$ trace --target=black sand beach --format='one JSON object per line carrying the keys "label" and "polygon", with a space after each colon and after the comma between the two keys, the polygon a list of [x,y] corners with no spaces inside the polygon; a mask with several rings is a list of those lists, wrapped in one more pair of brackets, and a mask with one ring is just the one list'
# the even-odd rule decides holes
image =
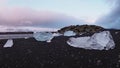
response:
{"label": "black sand beach", "polygon": [[120,66],[120,30],[109,30],[111,33],[116,44],[115,49],[109,50],[108,51],[104,50],[101,51],[97,50],[87,50],[79,48],[75,48],[68,45],[66,42],[67,41],[69,37],[59,36],[61,37],[55,37],[52,41],[51,43],[41,42],[37,42],[34,38],[24,39],[15,39],[13,40],[14,44],[13,47],[9,48],[4,48],[2,47],[5,43],[8,40],[0,40],[0,68],[119,68]]}

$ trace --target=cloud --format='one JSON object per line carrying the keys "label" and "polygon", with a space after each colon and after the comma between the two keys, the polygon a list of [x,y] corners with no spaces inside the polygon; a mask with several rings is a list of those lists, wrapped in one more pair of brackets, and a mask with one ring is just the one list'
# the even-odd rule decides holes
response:
{"label": "cloud", "polygon": [[74,17],[68,16],[64,14],[57,13],[48,11],[39,11],[28,8],[14,7],[9,8],[7,7],[1,7],[0,10],[0,25],[15,26],[36,26],[40,27],[38,26],[49,27],[61,27],[72,24],[83,24],[86,22],[79,20],[75,19]]}
{"label": "cloud", "polygon": [[1,5],[5,4],[8,0],[0,0],[0,5]]}
{"label": "cloud", "polygon": [[[44,12],[40,11],[40,12],[32,10],[33,9],[24,8],[20,8],[16,7],[18,8],[5,8],[1,9],[0,14],[1,15],[0,18],[2,23],[0,23],[0,24],[15,25],[21,25],[25,24],[23,25],[27,24],[25,25],[29,24],[27,25],[33,24],[33,22],[38,22],[39,20],[39,22],[47,20],[52,19],[54,18],[55,14],[54,16],[53,13],[48,12]],[[53,16],[53,17],[49,17],[52,16]]]}
{"label": "cloud", "polygon": [[[112,9],[112,10],[109,14],[104,16],[97,21],[98,24],[104,26],[108,28],[115,28],[120,29],[120,0],[114,0],[114,4],[115,3],[113,8]],[[113,0],[109,0],[112,1],[113,3]]]}
{"label": "cloud", "polygon": [[2,2],[3,1],[7,1],[5,0],[0,0]]}

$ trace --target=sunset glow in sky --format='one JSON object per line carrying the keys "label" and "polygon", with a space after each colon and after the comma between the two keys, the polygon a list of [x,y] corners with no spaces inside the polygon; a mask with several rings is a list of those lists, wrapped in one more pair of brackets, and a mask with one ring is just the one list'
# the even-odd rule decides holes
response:
{"label": "sunset glow in sky", "polygon": [[90,22],[94,21],[98,18],[104,14],[108,13],[110,11],[110,7],[109,6],[106,2],[105,0],[73,0],[75,1],[71,0],[8,0],[6,4],[7,7],[21,7],[30,8],[36,10],[52,11],[55,12],[65,14],[69,16],[73,16],[79,19],[83,19]]}
{"label": "sunset glow in sky", "polygon": [[[58,22],[60,19],[60,21],[63,20],[62,23],[64,20],[64,24],[69,24],[70,20],[72,20],[72,23],[76,24],[80,24],[78,22],[79,22],[83,24],[85,21],[85,24],[95,23],[96,19],[97,20],[104,15],[110,12],[111,10],[110,4],[105,0],[0,0],[0,25],[31,25],[43,25],[46,26],[46,24],[50,21],[54,22],[55,26],[57,24],[60,24],[60,22]],[[57,20],[57,22],[55,25],[56,20]],[[77,22],[73,22],[75,21],[76,20]],[[45,23],[45,25],[43,24]]]}

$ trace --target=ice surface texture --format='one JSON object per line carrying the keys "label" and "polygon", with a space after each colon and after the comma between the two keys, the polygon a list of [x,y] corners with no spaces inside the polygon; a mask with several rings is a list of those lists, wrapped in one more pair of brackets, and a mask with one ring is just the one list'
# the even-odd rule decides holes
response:
{"label": "ice surface texture", "polygon": [[2,46],[6,48],[7,47],[12,47],[13,45],[13,41],[14,40],[10,39],[4,44],[6,45]]}
{"label": "ice surface texture", "polygon": [[76,34],[72,31],[67,31],[63,34],[57,33],[45,32],[34,32],[33,37],[38,41],[42,41],[51,42],[51,41],[54,37],[63,35],[66,36],[75,36]]}
{"label": "ice surface texture", "polygon": [[44,32],[38,32],[34,33],[33,37],[38,41],[42,41],[51,42],[52,39],[57,36],[60,36],[60,34],[58,33]]}
{"label": "ice surface texture", "polygon": [[104,31],[102,32],[93,34],[95,35],[85,37],[81,37],[73,38],[75,37],[70,38],[67,42],[69,45],[74,47],[88,49],[101,50],[106,50],[113,49],[115,46],[115,44],[113,40],[112,36],[109,31]]}
{"label": "ice surface texture", "polygon": [[64,36],[75,36],[77,34],[75,32],[71,31],[66,31],[65,33],[64,31]]}
{"label": "ice surface texture", "polygon": [[53,37],[52,33],[48,32],[35,32],[37,33],[33,33],[35,34],[33,35],[36,40],[39,41],[50,41]]}

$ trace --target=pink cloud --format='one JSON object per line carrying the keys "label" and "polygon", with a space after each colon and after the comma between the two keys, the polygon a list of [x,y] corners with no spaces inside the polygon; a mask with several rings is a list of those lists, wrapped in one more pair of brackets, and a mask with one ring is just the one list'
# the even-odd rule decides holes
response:
{"label": "pink cloud", "polygon": [[9,8],[4,6],[5,7],[1,7],[0,10],[0,25],[15,26],[37,26],[41,25],[48,26],[62,26],[67,24],[67,25],[76,23],[77,22],[79,24],[83,23],[83,20],[82,22],[78,20],[73,17],[58,13],[47,11],[39,11],[28,8],[14,7]]}
{"label": "pink cloud", "polygon": [[12,25],[10,24],[15,25],[20,25],[24,23],[24,24],[27,23],[25,24],[30,24],[34,22],[40,22],[38,23],[45,21],[56,19],[59,14],[53,13],[54,12],[44,11],[37,11],[27,8],[20,8],[16,7],[18,8],[4,8],[0,9],[1,10],[0,13],[0,19],[1,23],[5,24],[9,25],[7,24]]}
{"label": "pink cloud", "polygon": [[3,4],[7,2],[9,0],[0,0],[0,4]]}

